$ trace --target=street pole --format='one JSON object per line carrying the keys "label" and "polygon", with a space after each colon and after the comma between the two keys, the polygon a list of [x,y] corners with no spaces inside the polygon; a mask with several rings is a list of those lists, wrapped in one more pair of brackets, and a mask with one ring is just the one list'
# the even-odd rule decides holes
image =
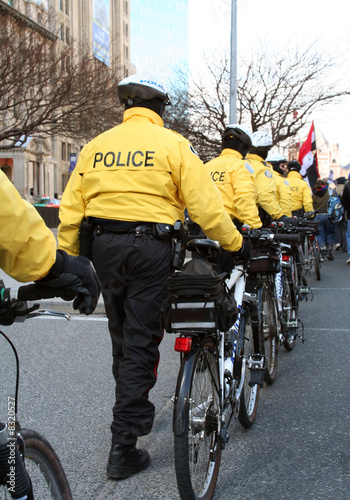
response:
{"label": "street pole", "polygon": [[231,53],[230,66],[230,112],[229,116],[230,124],[237,123],[237,0],[231,0],[231,44],[230,49]]}

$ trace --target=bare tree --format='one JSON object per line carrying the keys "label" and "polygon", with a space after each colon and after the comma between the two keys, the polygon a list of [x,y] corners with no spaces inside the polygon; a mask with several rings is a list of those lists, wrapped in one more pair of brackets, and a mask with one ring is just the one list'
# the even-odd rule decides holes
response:
{"label": "bare tree", "polygon": [[[273,52],[265,45],[261,45],[258,51],[248,60],[239,62],[239,74],[237,90],[238,102],[237,101],[238,122],[245,125],[253,131],[264,129],[272,135],[274,145],[283,144],[293,139],[296,135],[310,120],[310,116],[313,112],[350,94],[347,85],[343,85],[339,79],[339,63],[329,55],[317,49],[317,44],[315,43],[302,52],[296,47],[293,51],[285,49],[282,53]],[[183,115],[184,97],[177,96],[180,111],[174,109],[169,116],[167,123],[190,139],[202,158],[206,161],[220,153],[221,147],[221,135],[228,122],[230,87],[229,82],[229,57],[225,54],[220,60],[210,61],[205,71],[199,76],[192,76],[189,85],[187,118],[179,130],[178,125]],[[182,80],[186,79],[183,73]]]}
{"label": "bare tree", "polygon": [[121,109],[118,105],[116,72],[112,72],[109,67],[103,64],[82,48],[60,44],[51,37],[47,37],[30,29],[17,26],[15,21],[9,16],[0,16],[0,23],[0,141],[4,141],[0,147],[10,149],[24,143],[29,136],[46,135],[61,135],[70,136],[87,141],[99,133],[116,124],[121,118]]}

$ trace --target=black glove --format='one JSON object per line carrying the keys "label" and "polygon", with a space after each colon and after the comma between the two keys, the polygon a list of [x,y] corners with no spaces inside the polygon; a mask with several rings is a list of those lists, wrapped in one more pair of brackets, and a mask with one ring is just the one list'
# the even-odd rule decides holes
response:
{"label": "black glove", "polygon": [[235,256],[242,260],[244,264],[247,264],[250,258],[250,245],[248,240],[244,240],[243,238],[241,249],[235,252],[232,252],[234,256]]}
{"label": "black glove", "polygon": [[308,211],[310,212],[306,212],[304,215],[304,217],[308,219],[312,219],[315,218],[315,212],[313,211]]}
{"label": "black glove", "polygon": [[297,226],[298,220],[297,218],[292,218],[284,215],[278,219],[278,222],[282,222],[287,226]]}
{"label": "black glove", "polygon": [[90,314],[95,310],[101,290],[101,284],[90,262],[87,258],[81,256],[75,257],[68,255],[65,251],[57,250],[56,261],[47,276],[35,282],[46,294],[46,298],[56,296],[69,301],[74,299],[73,308],[78,309],[80,313]]}

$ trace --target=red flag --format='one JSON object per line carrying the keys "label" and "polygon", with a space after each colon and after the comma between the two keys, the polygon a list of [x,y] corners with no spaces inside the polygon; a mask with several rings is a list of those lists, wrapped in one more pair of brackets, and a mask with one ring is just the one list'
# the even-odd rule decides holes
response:
{"label": "red flag", "polygon": [[[313,156],[312,151],[316,149],[316,139],[313,121],[308,135],[306,140],[300,148],[298,160],[302,166],[300,173],[304,177],[309,167],[313,166],[314,160]],[[316,157],[316,168],[317,166],[317,155]]]}

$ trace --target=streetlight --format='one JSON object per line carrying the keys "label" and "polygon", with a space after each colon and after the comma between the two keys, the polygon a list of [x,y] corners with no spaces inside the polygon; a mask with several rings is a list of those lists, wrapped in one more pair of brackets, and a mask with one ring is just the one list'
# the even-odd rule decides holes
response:
{"label": "streetlight", "polygon": [[231,0],[231,42],[230,49],[231,47],[230,70],[230,112],[229,117],[230,123],[237,123],[237,0]]}

